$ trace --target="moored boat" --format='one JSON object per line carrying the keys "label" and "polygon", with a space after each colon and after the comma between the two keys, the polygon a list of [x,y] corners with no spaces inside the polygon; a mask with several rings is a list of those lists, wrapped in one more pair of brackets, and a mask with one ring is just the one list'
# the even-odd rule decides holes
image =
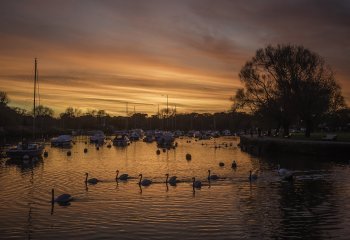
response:
{"label": "moored boat", "polygon": [[44,145],[40,143],[33,143],[21,142],[16,145],[18,146],[13,147],[6,151],[6,156],[10,158],[16,159],[20,159],[38,157],[42,156],[44,149]]}
{"label": "moored boat", "polygon": [[168,148],[175,147],[174,140],[175,140],[173,134],[169,132],[164,132],[162,135],[157,138],[157,146],[160,148]]}
{"label": "moored boat", "polygon": [[91,136],[90,137],[90,142],[93,143],[103,143],[105,139],[105,136],[103,132],[101,131],[97,131]]}
{"label": "moored boat", "polygon": [[127,135],[120,135],[116,136],[113,140],[113,145],[120,147],[125,147],[129,145],[130,145],[130,141]]}
{"label": "moored boat", "polygon": [[[6,156],[13,159],[29,160],[31,160],[36,157],[41,157],[44,151],[44,143],[32,142],[28,142],[28,141],[24,139],[23,142],[18,142],[17,146],[13,147],[6,151]],[[33,109],[33,139],[35,139],[36,127],[35,120],[36,122],[36,98],[38,87],[37,83],[38,83],[37,59],[35,57],[34,64],[34,88]]]}
{"label": "moored boat", "polygon": [[61,135],[57,137],[51,139],[51,146],[58,147],[70,146],[72,141],[72,137],[69,135]]}

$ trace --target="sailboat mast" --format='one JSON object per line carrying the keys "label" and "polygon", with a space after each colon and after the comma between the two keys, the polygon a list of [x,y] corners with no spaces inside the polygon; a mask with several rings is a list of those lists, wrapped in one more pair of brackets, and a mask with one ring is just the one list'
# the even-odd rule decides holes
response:
{"label": "sailboat mast", "polygon": [[36,111],[36,92],[37,76],[37,58],[35,58],[34,75],[34,93],[33,100],[34,98],[33,103],[33,139],[35,139],[35,127]]}

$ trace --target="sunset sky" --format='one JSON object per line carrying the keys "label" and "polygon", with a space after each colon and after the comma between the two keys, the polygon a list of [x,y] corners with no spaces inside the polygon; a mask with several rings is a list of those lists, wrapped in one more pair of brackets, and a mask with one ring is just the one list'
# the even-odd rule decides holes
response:
{"label": "sunset sky", "polygon": [[125,115],[125,103],[128,102],[129,110],[152,114],[157,113],[158,103],[162,109],[166,106],[166,95],[169,95],[169,106],[177,105],[178,112],[212,112],[229,110],[231,103],[229,99],[241,85],[238,75],[240,69],[247,60],[254,56],[256,50],[270,44],[301,44],[324,57],[334,70],[348,104],[350,99],[350,1],[308,1],[294,0],[286,1],[274,0],[270,1],[190,0],[127,0],[123,1],[109,0],[81,0],[49,1],[29,0],[25,1],[1,0],[0,8],[0,90],[8,93],[12,106],[30,109],[32,105],[33,91],[33,69],[34,57],[38,58],[41,104],[53,108],[57,115],[69,106],[85,109],[103,109],[113,115]]}

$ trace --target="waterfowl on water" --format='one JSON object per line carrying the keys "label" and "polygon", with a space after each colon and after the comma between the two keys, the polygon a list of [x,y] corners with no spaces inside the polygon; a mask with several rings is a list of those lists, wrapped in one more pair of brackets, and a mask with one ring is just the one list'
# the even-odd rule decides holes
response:
{"label": "waterfowl on water", "polygon": [[278,174],[281,176],[286,175],[289,171],[288,170],[284,168],[280,168],[280,164],[278,164]]}
{"label": "waterfowl on water", "polygon": [[217,175],[211,175],[211,171],[209,169],[208,172],[208,180],[210,181],[211,180],[215,180],[219,179],[219,176]]}
{"label": "waterfowl on water", "polygon": [[253,174],[252,170],[250,170],[249,179],[251,181],[257,180],[258,176],[258,174],[256,170]]}
{"label": "waterfowl on water", "polygon": [[123,174],[118,177],[119,174],[119,170],[116,170],[116,180],[120,179],[118,180],[125,180],[123,181],[128,180],[129,176],[128,174]]}
{"label": "waterfowl on water", "polygon": [[71,195],[69,194],[63,194],[59,195],[55,200],[54,194],[54,190],[52,187],[52,201],[51,199],[52,205],[55,201],[56,202],[60,204],[65,204],[69,202],[73,199]]}
{"label": "waterfowl on water", "polygon": [[152,182],[151,180],[145,179],[142,180],[142,174],[139,174],[140,180],[139,181],[139,185],[145,186],[149,186]]}
{"label": "waterfowl on water", "polygon": [[164,175],[166,175],[166,184],[169,183],[171,185],[176,185],[179,181],[176,176],[173,176],[169,178],[169,174],[168,173]]}
{"label": "waterfowl on water", "polygon": [[237,164],[235,160],[234,160],[231,165],[231,168],[235,168],[233,169],[237,168]]}
{"label": "waterfowl on water", "polygon": [[88,179],[88,173],[85,173],[86,176],[85,183],[93,184],[97,184],[100,180],[99,180],[96,178],[92,178]]}
{"label": "waterfowl on water", "polygon": [[201,188],[202,184],[201,181],[197,180],[196,182],[195,177],[193,177],[192,179],[193,181],[193,185],[192,183],[193,188]]}
{"label": "waterfowl on water", "polygon": [[289,172],[285,174],[282,178],[283,178],[283,180],[289,181],[293,181],[294,179],[294,173],[291,171],[289,171]]}

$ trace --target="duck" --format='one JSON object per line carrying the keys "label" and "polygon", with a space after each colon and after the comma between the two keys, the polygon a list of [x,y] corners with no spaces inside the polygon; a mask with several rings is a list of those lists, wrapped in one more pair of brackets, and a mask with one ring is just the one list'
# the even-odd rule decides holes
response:
{"label": "duck", "polygon": [[169,174],[167,174],[169,173],[165,174],[166,178],[166,184],[170,183],[168,184],[172,185],[176,185],[179,181],[176,176],[173,176],[169,178]]}
{"label": "duck", "polygon": [[140,180],[139,181],[139,185],[146,186],[148,186],[152,184],[152,181],[147,179],[143,179],[142,181],[142,174],[139,174]]}
{"label": "duck", "polygon": [[92,178],[88,179],[88,173],[85,173],[86,177],[85,181],[86,185],[87,183],[92,184],[96,184],[101,180],[99,180],[96,178]]}
{"label": "duck", "polygon": [[252,170],[248,171],[250,172],[249,176],[249,180],[252,181],[257,180],[258,176],[258,174],[256,170],[253,174]]}
{"label": "duck", "polygon": [[202,184],[201,181],[197,180],[196,182],[195,177],[192,178],[193,183],[193,185],[192,183],[193,188],[201,188]]}
{"label": "duck", "polygon": [[119,170],[116,170],[116,182],[118,179],[124,181],[128,180],[129,176],[128,174],[123,174],[118,177],[119,173]]}
{"label": "duck", "polygon": [[52,187],[52,199],[51,201],[53,205],[55,201],[56,202],[60,204],[66,204],[74,199],[72,197],[71,195],[66,193],[64,194],[59,195],[56,199],[54,196],[54,190]]}
{"label": "duck", "polygon": [[215,180],[219,179],[219,176],[217,175],[211,175],[211,170],[208,170],[208,180],[210,181],[211,180]]}

